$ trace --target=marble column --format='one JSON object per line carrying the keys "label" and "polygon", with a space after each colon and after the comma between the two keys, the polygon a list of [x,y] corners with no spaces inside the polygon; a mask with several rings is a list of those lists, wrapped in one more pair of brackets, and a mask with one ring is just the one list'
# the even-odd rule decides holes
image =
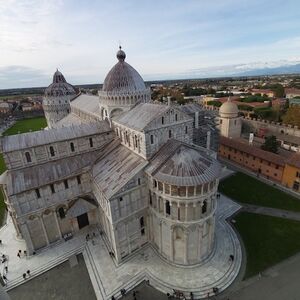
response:
{"label": "marble column", "polygon": [[60,228],[59,222],[57,217],[57,213],[55,211],[54,214],[55,221],[58,231],[60,239],[62,238],[62,234]]}
{"label": "marble column", "polygon": [[185,221],[188,221],[188,204],[185,204]]}
{"label": "marble column", "polygon": [[48,236],[44,223],[43,217],[41,215],[40,220],[41,224],[44,235],[45,236],[47,245],[48,245],[50,244]]}
{"label": "marble column", "polygon": [[188,231],[186,231],[188,230],[184,231],[184,244],[185,242],[184,251],[184,257],[183,255],[184,260],[184,264],[187,264],[188,262]]}

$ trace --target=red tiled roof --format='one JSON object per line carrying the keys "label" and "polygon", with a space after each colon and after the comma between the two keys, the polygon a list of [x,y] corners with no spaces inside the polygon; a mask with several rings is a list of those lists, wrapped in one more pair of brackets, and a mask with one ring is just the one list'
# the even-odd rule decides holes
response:
{"label": "red tiled roof", "polygon": [[287,165],[288,164],[295,167],[300,168],[300,154],[296,153],[292,155],[291,155],[287,161]]}
{"label": "red tiled roof", "polygon": [[285,93],[292,93],[296,94],[296,93],[300,94],[300,89],[294,88],[285,88]]}
{"label": "red tiled roof", "polygon": [[240,142],[236,140],[220,136],[220,144],[243,152],[262,159],[269,162],[279,165],[284,166],[285,164],[285,160],[282,156],[266,151],[263,150],[254,146],[251,146]]}

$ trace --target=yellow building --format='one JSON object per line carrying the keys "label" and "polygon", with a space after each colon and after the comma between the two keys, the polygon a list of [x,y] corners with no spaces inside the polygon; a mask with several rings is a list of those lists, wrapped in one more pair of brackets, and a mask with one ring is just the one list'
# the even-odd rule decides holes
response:
{"label": "yellow building", "polygon": [[286,162],[283,174],[282,180],[282,184],[300,193],[300,154],[295,153]]}

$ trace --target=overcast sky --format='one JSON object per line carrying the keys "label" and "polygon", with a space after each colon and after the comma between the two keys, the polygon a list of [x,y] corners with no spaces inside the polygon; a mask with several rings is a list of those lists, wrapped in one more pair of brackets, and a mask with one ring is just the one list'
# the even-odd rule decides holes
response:
{"label": "overcast sky", "polygon": [[102,83],[108,71],[116,61],[115,54],[120,42],[127,56],[126,61],[138,70],[145,80],[194,76],[205,74],[209,76],[216,74],[221,70],[230,73],[231,65],[240,68],[267,63],[275,64],[279,61],[289,62],[300,61],[300,0],[279,0],[158,0],[122,0],[0,0],[0,88],[43,86],[50,84],[54,70],[59,68],[71,84],[89,83]]}

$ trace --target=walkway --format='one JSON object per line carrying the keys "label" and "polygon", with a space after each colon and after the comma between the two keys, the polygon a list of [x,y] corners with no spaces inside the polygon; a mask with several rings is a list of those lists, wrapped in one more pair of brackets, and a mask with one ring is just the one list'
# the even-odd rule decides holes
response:
{"label": "walkway", "polygon": [[217,298],[223,300],[286,300],[299,300],[299,288],[300,266],[300,253],[292,257],[273,267],[268,269],[259,275],[240,283],[238,290],[235,291],[223,298]]}
{"label": "walkway", "polygon": [[[16,253],[20,250],[25,250],[25,242],[16,238],[14,229],[10,216],[7,223],[0,231],[0,239],[4,242],[0,247],[0,254],[5,254],[8,260],[7,289],[11,289],[45,272],[67,260],[71,255],[82,253],[98,300],[108,300],[113,295],[120,296],[120,289],[130,290],[144,280],[149,280],[151,285],[164,293],[171,292],[173,288],[184,291],[188,296],[192,290],[196,298],[206,297],[208,292],[212,293],[212,289],[217,286],[220,292],[227,288],[235,279],[240,269],[242,258],[241,246],[237,236],[231,226],[227,223],[226,219],[240,209],[239,205],[224,196],[218,202],[216,225],[215,247],[211,255],[200,265],[184,268],[169,264],[158,255],[151,245],[146,246],[138,251],[125,262],[117,266],[109,255],[105,242],[98,233],[95,239],[86,243],[85,238],[87,232],[96,232],[96,228],[84,228],[70,240],[66,242],[60,242],[30,257],[24,256],[18,258]],[[22,276],[29,269],[32,275],[25,281]],[[234,254],[234,262],[229,260],[230,254]],[[0,273],[4,273],[1,266]]]}
{"label": "walkway", "polygon": [[[106,246],[103,241],[98,239],[93,243],[89,242],[87,247],[83,253],[85,258],[91,279],[98,299],[111,299],[112,296],[119,297],[121,288],[130,290],[144,280],[149,280],[151,286],[163,292],[172,294],[172,289],[183,291],[187,297],[193,292],[195,299],[204,298],[209,292],[212,296],[212,289],[217,286],[220,292],[226,289],[235,279],[239,272],[241,264],[242,256],[240,243],[235,232],[225,220],[241,207],[226,197],[222,197],[218,204],[216,226],[215,247],[213,252],[209,258],[201,264],[191,267],[178,267],[167,262],[158,255],[150,244],[138,252],[121,265],[116,266],[109,255]],[[234,254],[234,262],[229,261],[230,254]]]}
{"label": "walkway", "polygon": [[300,212],[289,211],[285,210],[272,208],[268,207],[264,207],[253,205],[248,204],[244,203],[239,203],[243,206],[242,210],[247,212],[264,215],[278,217],[292,220],[299,221],[300,221]]}

